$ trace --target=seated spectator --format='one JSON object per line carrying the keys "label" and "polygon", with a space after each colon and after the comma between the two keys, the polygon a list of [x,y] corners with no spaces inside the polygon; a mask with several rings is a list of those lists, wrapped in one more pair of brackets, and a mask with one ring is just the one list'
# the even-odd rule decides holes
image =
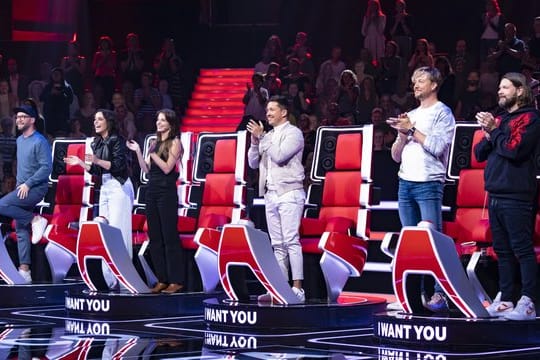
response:
{"label": "seated spectator", "polygon": [[316,133],[317,127],[317,119],[315,116],[311,116],[307,114],[301,114],[298,120],[298,126],[302,131],[304,138],[304,150],[302,159],[302,163],[306,165],[306,161],[308,156],[312,156],[315,148]]}
{"label": "seated spectator", "polygon": [[375,78],[378,72],[378,68],[373,64],[373,59],[368,49],[362,48],[360,51],[359,59],[355,61],[354,68],[357,79],[358,84],[361,84],[365,77],[370,77]]}
{"label": "seated spectator", "polygon": [[[133,88],[133,84],[130,83],[132,82],[124,82],[122,85],[121,89],[121,93],[124,99],[125,104],[128,110],[132,112],[133,113],[135,113],[134,95],[135,89]],[[113,107],[114,109],[114,105],[113,103]]]}
{"label": "seated spectator", "polygon": [[496,72],[496,67],[494,61],[487,60],[482,63],[480,69],[479,89],[481,93],[497,94],[499,83],[499,73]]}
{"label": "seated spectator", "polygon": [[171,73],[168,79],[168,84],[169,92],[173,106],[173,111],[174,109],[178,116],[184,114],[187,104],[186,83],[183,76],[182,71],[182,63],[179,58],[172,58],[170,61],[170,69]]}
{"label": "seated spectator", "polygon": [[140,47],[138,34],[134,33],[130,33],[126,35],[126,48],[121,51],[119,55],[119,71],[122,81],[128,81],[132,83],[135,88],[139,88],[142,71],[144,66],[144,57],[143,51]]}
{"label": "seated spectator", "polygon": [[[377,124],[379,124],[374,126],[373,144],[373,151],[375,152],[382,151],[386,151],[390,150],[386,145],[384,139],[385,133],[386,131],[383,126],[384,120],[377,122]],[[376,108],[375,107],[374,112],[375,114],[375,110],[380,110],[378,114],[382,114],[382,110],[380,108]]]}
{"label": "seated spectator", "polygon": [[373,172],[373,185],[380,188],[381,200],[386,201],[393,201],[397,200],[398,181],[398,177],[393,175],[397,173],[399,169],[399,164],[392,159],[390,149],[384,140],[386,132],[385,125],[375,127],[374,132],[374,150],[372,154]]}
{"label": "seated spectator", "polygon": [[40,78],[32,81],[30,83],[28,86],[28,91],[29,97],[35,100],[37,104],[38,108],[41,114],[43,111],[43,103],[39,101],[39,99],[49,79],[52,68],[50,64],[46,62],[40,63]]}
{"label": "seated spectator", "polygon": [[412,109],[417,106],[415,98],[408,85],[409,84],[408,79],[403,78],[399,83],[397,87],[397,92],[391,96],[391,100],[396,104],[401,112],[406,112]]}
{"label": "seated spectator", "polygon": [[106,108],[110,103],[114,89],[114,81],[116,74],[117,56],[116,52],[113,48],[113,44],[112,39],[108,36],[100,36],[98,48],[94,55],[92,63],[92,67],[94,74],[94,89],[99,88],[97,91],[104,96],[96,96],[97,106],[100,108]]}
{"label": "seated spectator", "polygon": [[529,50],[530,57],[534,60],[538,69],[540,66],[540,16],[536,16],[534,20],[533,25],[533,34],[530,39],[527,47]]}
{"label": "seated spectator", "polygon": [[414,24],[412,16],[407,12],[405,0],[395,0],[395,13],[393,17],[389,19],[389,33],[392,40],[396,42],[399,48],[400,56],[404,59],[409,59],[411,55],[411,51],[412,39],[415,38],[414,33],[413,24]]}
{"label": "seated spectator", "polygon": [[52,70],[50,80],[43,91],[40,99],[43,103],[43,114],[45,119],[47,132],[54,137],[65,136],[69,132],[70,107],[74,97],[73,92],[69,84],[65,81],[63,71],[61,68],[56,68]]}
{"label": "seated spectator", "polygon": [[388,41],[386,44],[384,56],[380,60],[380,70],[377,79],[377,87],[380,93],[387,93],[392,94],[396,92],[397,84],[403,69],[403,63],[402,58],[398,56],[398,49],[397,44],[393,41]]}
{"label": "seated spectator", "polygon": [[75,95],[82,101],[83,90],[84,86],[84,77],[86,73],[86,58],[80,54],[80,49],[78,41],[73,40],[68,43],[67,50],[67,55],[62,58],[60,66],[64,72],[66,80],[71,86]]}
{"label": "seated spectator", "polygon": [[[16,185],[16,178],[14,174],[4,174],[1,187],[0,197],[2,197],[15,189]],[[2,223],[6,222],[7,218],[3,217],[5,219],[1,219],[0,222],[3,222]]]}
{"label": "seated spectator", "polygon": [[540,94],[540,81],[537,79],[533,78],[533,75],[534,69],[532,65],[527,63],[522,64],[522,68],[521,72],[525,77],[527,81],[527,85],[531,88],[532,95],[536,100]]}
{"label": "seated spectator", "polygon": [[379,107],[375,107],[372,111],[370,120],[372,125],[377,126],[379,126],[385,123],[385,120],[384,113],[383,109]]}
{"label": "seated spectator", "polygon": [[271,58],[270,49],[269,49],[265,47],[262,52],[262,56],[260,61],[255,64],[254,69],[254,73],[258,73],[265,74],[268,72],[268,66],[269,68],[271,61],[272,63]]}
{"label": "seated spectator", "polygon": [[384,35],[386,24],[386,16],[383,12],[379,0],[368,0],[366,12],[362,22],[362,34],[364,37],[364,47],[369,50],[376,62],[384,55],[385,41],[385,35]]}
{"label": "seated spectator", "polygon": [[373,109],[377,106],[378,102],[378,96],[375,87],[374,79],[370,77],[366,77],[362,82],[360,88],[360,93],[357,104],[357,124],[364,124],[369,123],[371,117],[371,113]]}
{"label": "seated spectator", "polygon": [[468,73],[467,82],[467,86],[465,90],[462,94],[456,106],[455,113],[456,119],[469,121],[476,122],[475,115],[480,111],[482,111],[481,100],[481,94],[479,84],[480,77],[478,71],[472,71]]}
{"label": "seated spectator", "polygon": [[269,97],[282,94],[281,93],[282,80],[279,78],[280,68],[280,64],[273,62],[269,65],[268,71],[264,77],[264,80],[262,86],[264,88],[268,91]]}
{"label": "seated spectator", "polygon": [[28,76],[20,72],[17,60],[14,58],[9,58],[7,61],[7,78],[9,85],[10,92],[15,96],[17,105],[22,99],[28,98],[28,90],[29,80]]}
{"label": "seated spectator", "polygon": [[119,134],[127,140],[136,140],[140,142],[141,139],[137,139],[137,130],[135,126],[134,115],[128,110],[126,106],[122,104],[115,107],[114,111],[116,115],[116,122]]}
{"label": "seated spectator", "polygon": [[284,55],[283,50],[281,39],[278,35],[272,34],[266,42],[265,47],[269,53],[270,58],[271,62],[275,62],[280,65],[284,64],[285,59]]}
{"label": "seated spectator", "polygon": [[498,2],[498,0],[487,0],[485,6],[485,12],[482,18],[483,31],[480,40],[480,60],[483,61],[496,49],[498,40],[503,36],[504,32],[505,17],[501,12]]}
{"label": "seated spectator", "polygon": [[443,56],[438,56],[435,61],[435,66],[439,71],[442,78],[442,82],[439,86],[437,95],[439,100],[452,109],[455,107],[456,84],[456,80],[450,62],[447,57]]}
{"label": "seated spectator", "polygon": [[13,109],[16,105],[17,101],[17,97],[9,91],[9,82],[5,79],[0,79],[0,118],[9,117],[13,115]]}
{"label": "seated spectator", "polygon": [[85,133],[81,131],[81,124],[79,119],[77,118],[73,118],[70,123],[70,132],[68,133],[68,137],[73,138],[85,138],[89,136]]}
{"label": "seated spectator", "polygon": [[155,124],[155,115],[158,109],[162,108],[162,100],[159,92],[156,88],[152,87],[153,75],[148,72],[144,72],[141,76],[141,87],[135,91],[134,98],[134,103],[136,111],[136,126],[143,136],[152,132]]}
{"label": "seated spectator", "polygon": [[504,39],[499,41],[496,50],[488,57],[491,59],[495,59],[497,66],[497,71],[501,74],[505,74],[509,72],[519,72],[520,70],[522,60],[525,53],[525,43],[516,37],[517,31],[516,26],[510,22],[504,25]]}
{"label": "seated spectator", "polygon": [[4,177],[11,174],[15,174],[16,170],[16,138],[15,134],[14,121],[12,117],[3,117],[0,121],[0,125],[2,132],[0,135],[0,154],[2,162],[2,170]]}
{"label": "seated spectator", "polygon": [[308,78],[310,82],[315,83],[315,77],[316,71],[315,66],[312,59],[312,54],[306,51],[302,48],[301,49],[297,51],[298,55],[297,59],[298,58],[300,62],[300,71],[305,74]]}
{"label": "seated spectator", "polygon": [[96,112],[97,108],[94,96],[92,92],[86,89],[81,99],[81,105],[79,109],[75,113],[72,119],[71,125],[73,126],[73,120],[78,120],[78,126],[80,127],[80,131],[87,136],[91,136],[94,132],[94,116]]}
{"label": "seated spectator", "polygon": [[301,58],[303,54],[312,52],[311,51],[311,49],[307,46],[308,38],[308,34],[305,32],[298,32],[296,35],[294,45],[290,47],[287,51],[287,59],[294,58]]}
{"label": "seated spectator", "polygon": [[158,89],[162,100],[162,104],[161,108],[163,108],[173,110],[174,107],[171,96],[169,94],[169,85],[168,80],[164,79],[160,79],[158,85]]}
{"label": "seated spectator", "polygon": [[345,63],[341,60],[342,50],[340,46],[333,46],[331,53],[331,57],[320,65],[319,72],[318,76],[316,80],[316,84],[317,94],[321,94],[328,79],[332,78],[339,82],[340,77],[342,72],[346,69]]}
{"label": "seated spectator", "polygon": [[337,99],[339,94],[339,83],[334,79],[330,77],[325,85],[323,91],[319,96],[315,105],[315,110],[317,114],[320,119],[327,119],[330,117],[329,114],[330,105],[335,103],[336,112],[339,114],[337,103]]}
{"label": "seated spectator", "polygon": [[353,71],[349,70],[344,70],[341,75],[339,86],[339,90],[337,99],[338,109],[340,116],[343,117],[352,116],[354,119],[353,123],[361,123],[361,119],[356,119],[358,112],[358,99],[360,94],[360,90],[357,84],[356,76]]}
{"label": "seated spectator", "polygon": [[429,44],[426,38],[421,38],[417,40],[415,50],[409,61],[408,66],[409,72],[413,73],[415,69],[425,66],[434,67],[434,61],[433,56],[429,50]]}
{"label": "seated spectator", "polygon": [[295,120],[288,119],[293,123],[297,122],[301,115],[309,111],[309,102],[305,97],[304,92],[299,89],[298,83],[294,82],[290,82],[288,86],[287,93],[287,97],[289,104],[288,110],[290,116],[294,116]]}
{"label": "seated spectator", "polygon": [[[154,66],[157,75],[159,79],[167,79],[170,77],[171,73],[170,63],[171,59],[176,58],[180,59],[176,52],[175,42],[173,38],[165,38],[162,43],[162,47],[160,53],[155,56],[154,61]],[[142,81],[141,84],[142,87]]]}
{"label": "seated spectator", "polygon": [[379,101],[379,105],[383,112],[383,116],[385,120],[386,119],[390,117],[396,117],[402,112],[396,105],[392,99],[390,94],[386,93],[381,95]]}
{"label": "seated spectator", "polygon": [[308,79],[307,75],[300,71],[300,61],[296,58],[289,58],[287,67],[284,72],[286,74],[282,78],[282,87],[286,89],[290,83],[295,82],[299,87],[300,85],[300,90],[304,91],[303,86],[304,82]]}
{"label": "seated spectator", "polygon": [[468,50],[466,41],[463,39],[461,39],[456,42],[455,51],[450,58],[452,68],[456,68],[456,62],[460,60],[463,64],[465,70],[468,74],[472,69],[476,68],[476,63],[472,54]]}
{"label": "seated spectator", "polygon": [[255,120],[264,122],[266,118],[266,104],[269,98],[269,94],[267,90],[263,85],[263,75],[259,73],[255,73],[252,77],[252,82],[246,84],[246,91],[243,98],[243,102],[245,106],[244,111],[244,116],[247,116]]}

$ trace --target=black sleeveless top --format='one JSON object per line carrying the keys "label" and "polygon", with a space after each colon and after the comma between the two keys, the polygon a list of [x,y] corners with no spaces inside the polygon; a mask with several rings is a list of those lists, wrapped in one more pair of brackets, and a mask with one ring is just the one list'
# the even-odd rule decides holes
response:
{"label": "black sleeveless top", "polygon": [[[151,164],[149,171],[149,186],[148,190],[152,190],[153,188],[157,188],[162,189],[167,188],[167,189],[171,188],[176,189],[176,182],[178,178],[178,172],[174,169],[166,175],[157,164],[156,165],[152,159]],[[161,158],[166,161],[162,156]]]}

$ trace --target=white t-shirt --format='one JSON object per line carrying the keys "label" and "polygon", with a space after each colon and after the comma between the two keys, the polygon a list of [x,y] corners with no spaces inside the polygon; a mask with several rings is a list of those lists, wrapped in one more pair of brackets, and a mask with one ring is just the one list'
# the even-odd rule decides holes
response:
{"label": "white t-shirt", "polygon": [[433,105],[425,108],[419,107],[409,112],[408,115],[414,127],[423,134],[427,136],[423,145],[413,139],[407,142],[403,149],[401,156],[401,164],[399,172],[399,177],[404,180],[417,182],[436,181],[444,182],[446,173],[450,148],[454,133],[455,125],[455,119],[450,108],[439,101]]}

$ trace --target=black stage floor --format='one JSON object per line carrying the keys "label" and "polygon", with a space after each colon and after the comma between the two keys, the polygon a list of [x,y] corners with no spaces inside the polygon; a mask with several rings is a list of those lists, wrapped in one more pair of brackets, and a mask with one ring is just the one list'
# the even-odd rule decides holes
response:
{"label": "black stage floor", "polygon": [[288,332],[276,331],[272,334],[259,335],[207,330],[202,316],[191,316],[102,322],[67,317],[63,306],[0,309],[0,359],[199,359],[382,359],[386,360],[453,359],[540,359],[540,345],[501,350],[487,348],[470,350],[466,348],[437,350],[427,348],[413,349],[397,346],[384,346],[377,344],[372,335],[374,330],[369,327],[365,328],[323,332]]}

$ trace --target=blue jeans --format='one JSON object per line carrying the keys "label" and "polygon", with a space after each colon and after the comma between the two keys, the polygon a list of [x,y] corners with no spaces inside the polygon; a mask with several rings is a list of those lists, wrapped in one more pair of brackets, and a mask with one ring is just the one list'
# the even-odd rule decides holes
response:
{"label": "blue jeans", "polygon": [[[399,179],[398,204],[399,215],[402,226],[415,226],[421,221],[429,221],[434,225],[437,231],[442,232],[442,211],[443,183],[437,181],[419,182],[413,182],[401,179]],[[435,292],[444,292],[437,281],[435,282]],[[424,290],[422,280],[422,291]]]}
{"label": "blue jeans", "polygon": [[399,215],[402,226],[415,226],[421,221],[430,221],[440,233],[442,230],[442,211],[443,183],[437,181],[421,182],[413,182],[399,179],[398,202]]}
{"label": "blue jeans", "polygon": [[20,199],[17,195],[17,188],[0,199],[0,214],[12,218],[16,220],[16,231],[18,246],[19,264],[31,264],[30,239],[30,223],[34,215],[33,212],[34,207],[43,199],[47,191],[47,184],[46,184],[29,189],[28,196],[24,199]]}
{"label": "blue jeans", "polygon": [[534,207],[532,202],[490,196],[489,203],[489,218],[494,250],[498,257],[499,283],[502,301],[512,301],[512,297],[515,272],[518,264],[521,273],[522,289],[520,293],[534,299],[536,292],[537,263],[533,245]]}

